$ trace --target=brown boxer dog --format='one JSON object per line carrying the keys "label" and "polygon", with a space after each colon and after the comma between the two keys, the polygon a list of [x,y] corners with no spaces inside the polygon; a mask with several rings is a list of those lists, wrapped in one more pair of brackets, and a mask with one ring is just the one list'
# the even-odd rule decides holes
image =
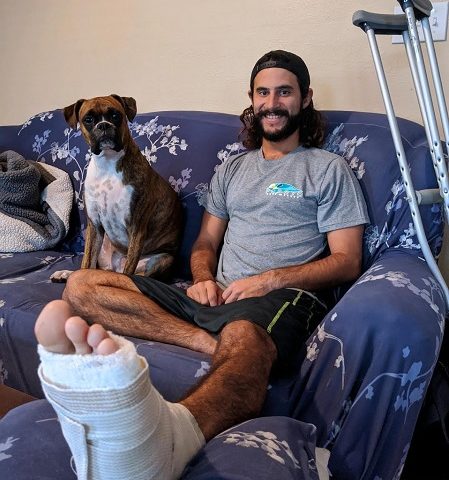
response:
{"label": "brown boxer dog", "polygon": [[[137,113],[136,102],[133,98],[111,95],[87,100],[82,99],[63,109],[65,119],[71,128],[76,129],[79,122],[81,131],[91,150],[92,154],[87,170],[84,188],[84,194],[87,216],[87,228],[85,238],[85,248],[81,268],[99,268],[121,271],[125,274],[141,273],[146,276],[161,276],[172,264],[180,242],[182,222],[181,204],[175,191],[151,166],[132,138],[128,125]],[[66,280],[71,271],[63,271],[52,274],[51,281],[60,282]],[[138,263],[143,255],[145,260]]]}

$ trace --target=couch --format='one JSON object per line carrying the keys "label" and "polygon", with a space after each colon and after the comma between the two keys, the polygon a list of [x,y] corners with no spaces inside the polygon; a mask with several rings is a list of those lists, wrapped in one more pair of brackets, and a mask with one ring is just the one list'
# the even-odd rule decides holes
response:
{"label": "couch", "polygon": [[[331,450],[329,468],[335,479],[399,479],[439,351],[447,312],[441,289],[424,261],[410,214],[386,116],[381,114],[345,111],[328,111],[325,148],[344,156],[358,178],[367,201],[371,221],[364,234],[363,275],[353,284],[331,290],[334,306],[302,348],[303,360],[293,372],[273,372],[262,414],[217,436],[191,461],[182,477],[190,479],[261,479],[318,478],[314,452],[315,445]],[[86,223],[82,191],[89,154],[80,132],[67,127],[60,109],[35,115],[22,125],[0,127],[0,152],[8,150],[69,173],[74,195],[69,228],[63,241],[49,250],[0,253],[0,382],[41,399],[11,410],[0,422],[0,479],[75,479],[74,467],[54,413],[44,398],[36,373],[38,362],[33,326],[39,312],[49,300],[60,298],[64,285],[49,282],[50,275],[57,270],[78,268],[82,257],[83,233]],[[243,149],[238,137],[240,126],[239,116],[213,112],[173,111],[140,114],[129,124],[133,135],[151,165],[172,184],[184,205],[184,234],[172,281],[182,287],[190,281],[188,256],[200,225],[207,187],[215,167]],[[212,363],[209,356],[182,348],[131,337],[139,353],[149,361],[152,381],[167,400],[176,401],[208,372]],[[416,189],[434,188],[436,181],[422,126],[399,118],[399,127]],[[442,244],[443,216],[440,204],[421,206],[421,214],[432,251],[437,256]]]}

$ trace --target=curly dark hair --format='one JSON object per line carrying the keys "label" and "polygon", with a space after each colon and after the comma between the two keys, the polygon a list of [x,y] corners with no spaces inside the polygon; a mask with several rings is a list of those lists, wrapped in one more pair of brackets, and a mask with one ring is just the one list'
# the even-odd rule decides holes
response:
{"label": "curly dark hair", "polygon": [[[255,78],[260,71],[266,68],[283,68],[293,73],[296,77],[303,99],[307,96],[310,84],[310,77],[308,69],[303,59],[293,53],[282,50],[272,50],[261,57],[256,63],[251,73],[250,82],[250,87],[251,95],[253,94]],[[312,102],[298,114],[296,120],[299,131],[301,144],[306,148],[315,147],[320,147],[324,144],[326,124],[323,115],[318,111],[314,109],[313,100]],[[250,106],[239,116],[243,124],[239,137],[245,147],[249,149],[256,149],[261,147],[263,136],[259,123],[252,106]]]}
{"label": "curly dark hair", "polygon": [[[300,112],[298,123],[300,135],[301,145],[307,148],[314,147],[320,147],[324,144],[325,136],[326,122],[324,116],[317,110],[313,107],[313,100],[309,105]],[[255,119],[255,115],[252,105],[244,110],[240,117],[243,127],[238,137],[246,149],[257,149],[261,147],[263,138],[261,130],[257,126]]]}

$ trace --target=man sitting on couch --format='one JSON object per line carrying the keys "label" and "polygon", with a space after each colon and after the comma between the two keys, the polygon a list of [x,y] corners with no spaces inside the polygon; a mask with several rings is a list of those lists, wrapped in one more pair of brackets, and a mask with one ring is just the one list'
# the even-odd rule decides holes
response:
{"label": "man sitting on couch", "polygon": [[[320,149],[324,139],[322,116],[314,109],[308,69],[299,56],[283,51],[272,51],[260,58],[252,70],[249,92],[252,105],[242,113],[244,143],[250,150],[227,161],[218,169],[211,182],[201,229],[191,255],[193,283],[186,293],[153,279],[96,270],[79,270],[69,278],[62,300],[49,303],[40,314],[36,327],[41,363],[39,372],[46,395],[58,413],[64,433],[74,456],[78,472],[88,472],[89,477],[113,478],[178,478],[189,459],[212,437],[235,424],[258,415],[264,401],[270,373],[273,366],[286,371],[298,364],[304,343],[327,311],[320,294],[322,289],[356,279],[360,275],[363,225],[369,222],[360,186],[343,158]],[[175,404],[166,402],[151,385],[145,363],[126,340],[106,332],[103,326],[117,333],[178,345],[213,355],[211,372],[186,398]]]}

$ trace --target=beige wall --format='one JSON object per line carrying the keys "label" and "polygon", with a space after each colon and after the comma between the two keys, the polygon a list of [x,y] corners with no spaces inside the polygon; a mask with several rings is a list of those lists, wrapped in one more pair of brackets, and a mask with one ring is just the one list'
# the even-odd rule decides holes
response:
{"label": "beige wall", "polygon": [[[390,0],[231,0],[156,1],[152,0],[0,0],[0,49],[1,55],[0,124],[21,124],[30,116],[39,112],[67,105],[82,97],[116,93],[137,98],[139,112],[176,109],[206,110],[239,113],[248,102],[246,95],[250,70],[258,57],[270,49],[281,48],[292,50],[302,56],[310,66],[317,107],[323,109],[353,109],[371,111],[384,111],[366,36],[361,30],[352,26],[351,18],[354,10],[363,9],[391,13],[397,2]],[[379,41],[397,113],[411,119],[419,119],[403,45],[392,45],[390,38],[382,37]],[[437,49],[446,91],[449,96],[449,42],[439,42]]]}

